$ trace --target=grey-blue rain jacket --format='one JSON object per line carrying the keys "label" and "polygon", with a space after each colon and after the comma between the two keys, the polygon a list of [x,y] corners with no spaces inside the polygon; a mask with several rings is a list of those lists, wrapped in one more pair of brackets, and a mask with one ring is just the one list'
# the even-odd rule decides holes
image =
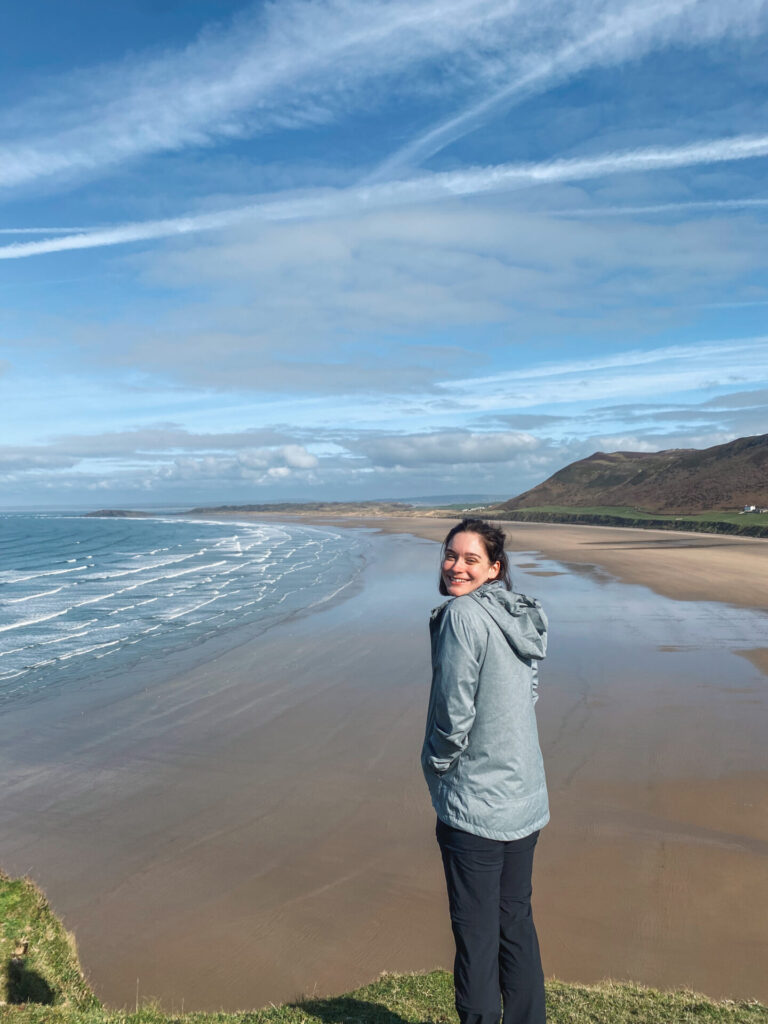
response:
{"label": "grey-blue rain jacket", "polygon": [[538,602],[506,589],[500,581],[492,581],[433,610],[430,622],[433,673],[422,759],[422,766],[437,816],[447,824],[490,839],[511,840],[525,837],[544,826],[549,820],[548,798],[534,707],[538,694],[538,663],[546,654],[547,619]]}

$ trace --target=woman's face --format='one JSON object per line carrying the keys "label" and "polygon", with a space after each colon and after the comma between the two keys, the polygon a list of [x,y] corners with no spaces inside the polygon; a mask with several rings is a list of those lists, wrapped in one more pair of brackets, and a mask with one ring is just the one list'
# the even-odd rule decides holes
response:
{"label": "woman's face", "polygon": [[441,570],[443,582],[448,594],[453,597],[469,593],[490,580],[497,578],[500,570],[500,562],[490,563],[482,537],[474,532],[465,531],[456,534],[446,546]]}

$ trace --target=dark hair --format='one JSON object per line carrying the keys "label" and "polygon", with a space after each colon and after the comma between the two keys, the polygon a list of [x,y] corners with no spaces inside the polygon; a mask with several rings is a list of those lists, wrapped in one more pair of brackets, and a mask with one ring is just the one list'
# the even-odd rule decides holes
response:
{"label": "dark hair", "polygon": [[[506,538],[504,533],[501,529],[489,522],[478,518],[465,518],[449,531],[443,543],[441,553],[441,563],[444,558],[445,551],[452,540],[458,533],[469,532],[477,534],[481,539],[488,558],[491,563],[499,562],[500,566],[497,578],[501,581],[506,589],[511,590],[512,584],[508,559],[504,547]],[[446,597],[448,592],[443,581],[441,571],[439,579],[439,592]]]}

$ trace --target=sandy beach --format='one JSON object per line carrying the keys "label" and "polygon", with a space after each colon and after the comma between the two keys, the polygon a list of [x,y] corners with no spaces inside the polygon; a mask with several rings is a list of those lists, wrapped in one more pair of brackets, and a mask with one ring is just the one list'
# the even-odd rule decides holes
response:
{"label": "sandy beach", "polygon": [[[508,537],[511,551],[531,550],[565,563],[590,564],[603,568],[620,580],[645,586],[662,595],[685,601],[717,601],[744,607],[768,609],[768,541],[749,537],[612,527],[508,522],[500,522]],[[337,525],[372,527],[388,533],[406,533],[440,542],[455,520],[406,516],[370,519],[347,517],[330,520],[307,516],[312,523],[332,522]]]}
{"label": "sandy beach", "polygon": [[[147,678],[115,679],[103,688],[53,696],[5,712],[0,805],[0,864],[12,874],[28,873],[42,885],[78,940],[82,961],[100,997],[120,1007],[154,996],[170,1009],[250,1008],[307,994],[341,992],[387,971],[450,967],[452,946],[432,813],[418,765],[429,678],[426,620],[436,596],[437,547],[449,521],[399,519],[343,522],[347,527],[372,529],[367,569],[354,596],[216,652],[201,648],[199,663],[153,685]],[[551,796],[552,822],[542,834],[535,871],[534,905],[547,975],[585,982],[613,976],[663,987],[689,986],[716,997],[768,999],[768,923],[768,752],[764,743],[768,706],[768,541],[604,528],[513,524],[510,533],[516,587],[541,597],[551,614],[552,648],[543,673],[539,721]]]}

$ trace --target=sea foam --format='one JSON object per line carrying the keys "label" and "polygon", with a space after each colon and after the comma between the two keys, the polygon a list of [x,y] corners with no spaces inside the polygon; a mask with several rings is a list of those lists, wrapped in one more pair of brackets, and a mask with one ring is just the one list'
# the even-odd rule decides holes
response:
{"label": "sea foam", "polygon": [[[147,658],[157,659],[246,625],[264,629],[287,616],[315,608],[344,592],[361,568],[366,541],[357,533],[301,525],[188,519],[165,516],[145,519],[95,518],[60,515],[5,515],[0,515],[0,702],[43,694],[54,684],[71,687],[103,678],[102,659],[109,656],[111,673],[129,669]],[[56,576],[55,585],[41,590],[39,580]]]}

